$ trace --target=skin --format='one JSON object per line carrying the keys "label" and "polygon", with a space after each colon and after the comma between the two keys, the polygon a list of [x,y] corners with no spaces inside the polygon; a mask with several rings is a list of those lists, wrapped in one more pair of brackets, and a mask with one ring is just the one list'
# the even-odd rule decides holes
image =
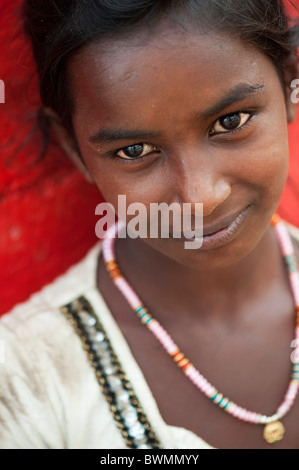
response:
{"label": "skin", "polygon": [[[294,304],[277,241],[269,224],[278,204],[286,180],[288,164],[287,122],[292,120],[294,108],[289,99],[285,99],[285,90],[270,59],[257,49],[225,35],[186,34],[177,26],[163,23],[157,26],[153,36],[146,31],[99,44],[92,43],[73,58],[69,66],[70,87],[74,104],[73,122],[81,154],[89,173],[107,201],[117,207],[117,194],[127,195],[127,203],[140,202],[147,205],[151,202],[202,202],[204,206],[204,227],[249,208],[234,238],[222,246],[205,250],[185,250],[182,240],[168,239],[119,239],[116,245],[117,259],[122,271],[151,312],[167,330],[184,353],[208,380],[229,398],[248,409],[271,415],[283,399],[290,376],[290,344],[294,334]],[[184,427],[196,433],[213,446],[221,448],[272,448],[262,438],[262,427],[241,422],[223,412],[199,392],[183,375],[145,327],[141,326],[122,296],[113,285],[100,258],[99,265],[99,287],[128,342],[157,401],[161,414],[168,424]],[[292,448],[299,446],[299,400],[283,420],[287,430],[286,436],[277,447]],[[95,142],[90,138],[104,129],[136,130],[154,135],[145,139],[141,136],[109,142]],[[203,115],[230,94],[232,90],[244,83],[260,87],[257,91],[249,93],[208,117]],[[109,155],[128,146],[143,142],[150,145],[150,154],[133,162]],[[242,124],[237,131],[229,132],[220,125],[219,119],[227,114],[242,112]]]}

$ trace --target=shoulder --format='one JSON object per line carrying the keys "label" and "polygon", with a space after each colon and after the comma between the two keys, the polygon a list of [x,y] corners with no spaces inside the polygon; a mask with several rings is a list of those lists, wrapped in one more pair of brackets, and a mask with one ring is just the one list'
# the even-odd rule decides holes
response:
{"label": "shoulder", "polygon": [[96,272],[97,260],[100,250],[100,246],[98,245],[87,254],[85,258],[51,283],[43,288],[40,292],[34,294],[25,302],[17,305],[0,319],[0,340],[5,350],[6,356],[6,361],[10,359],[11,364],[15,356],[25,356],[25,354],[39,363],[44,352],[45,357],[49,356],[49,352],[54,349],[59,345],[68,344],[67,341],[74,336],[72,329],[60,311],[61,307],[75,298],[95,289],[96,285]]}
{"label": "shoulder", "polygon": [[[78,336],[71,325],[61,312],[60,307],[77,297],[93,290],[96,282],[95,273],[100,248],[98,244],[83,260],[51,284],[32,296],[28,301],[18,305],[10,312],[0,319],[0,448],[87,448],[94,445],[92,433],[93,425],[92,415],[93,411],[99,422],[101,417],[104,425],[107,414],[106,406],[101,399],[99,386],[90,367]],[[84,403],[84,407],[78,407],[78,403]],[[101,424],[97,428],[101,433]]]}
{"label": "shoulder", "polygon": [[61,353],[60,341],[65,339],[70,333],[61,320],[56,312],[44,309],[39,311],[31,310],[29,302],[20,307],[20,311],[13,311],[0,321],[0,341],[2,352],[0,367],[0,448],[23,448],[52,447],[61,446],[60,437],[55,424],[55,415],[59,412],[55,398],[51,408],[51,397],[55,380],[58,390],[60,387],[59,372],[63,367],[64,360]]}

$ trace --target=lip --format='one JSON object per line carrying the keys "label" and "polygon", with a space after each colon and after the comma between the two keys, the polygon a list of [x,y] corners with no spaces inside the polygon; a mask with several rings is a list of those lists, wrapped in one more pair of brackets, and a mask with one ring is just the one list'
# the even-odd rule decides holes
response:
{"label": "lip", "polygon": [[223,230],[224,229],[228,228],[235,222],[236,222],[246,214],[250,206],[247,206],[246,208],[241,211],[239,211],[215,223],[214,225],[210,226],[204,226],[203,231],[203,237],[210,236],[215,234]]}
{"label": "lip", "polygon": [[220,247],[225,245],[232,241],[238,233],[249,211],[252,206],[250,205],[244,209],[233,216],[227,217],[223,220],[218,222],[212,226],[208,227],[204,227],[203,234],[201,250],[207,250]]}
{"label": "lip", "polygon": [[[248,205],[245,209],[241,210],[218,221],[212,225],[203,227],[203,234],[202,238],[197,239],[203,242],[199,249],[203,251],[220,247],[230,242],[238,233],[252,205]],[[179,240],[186,242],[186,241],[190,242],[194,241],[194,238],[188,238],[183,235]]]}

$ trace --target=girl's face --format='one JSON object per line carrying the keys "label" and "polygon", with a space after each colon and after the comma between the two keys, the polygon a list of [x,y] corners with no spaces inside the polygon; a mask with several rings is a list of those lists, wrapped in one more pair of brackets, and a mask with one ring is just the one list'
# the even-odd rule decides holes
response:
{"label": "girl's face", "polygon": [[117,207],[118,195],[126,195],[127,205],[138,201],[149,207],[149,203],[203,203],[203,221],[204,233],[226,226],[238,217],[239,225],[223,242],[207,243],[200,249],[188,250],[184,248],[184,239],[146,238],[144,242],[173,259],[187,266],[209,269],[229,265],[244,257],[255,248],[262,237],[277,206],[287,177],[288,157],[287,108],[292,106],[290,100],[286,102],[280,79],[270,59],[254,47],[225,35],[188,34],[175,26],[166,28],[161,26],[157,27],[154,35],[145,38],[145,33],[117,40],[91,44],[74,57],[69,66],[70,85],[74,106],[73,122],[81,153],[90,173],[107,201]]}

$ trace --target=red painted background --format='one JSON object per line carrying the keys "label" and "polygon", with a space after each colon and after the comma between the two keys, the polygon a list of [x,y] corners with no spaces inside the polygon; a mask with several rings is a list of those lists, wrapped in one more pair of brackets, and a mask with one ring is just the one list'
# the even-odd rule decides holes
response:
{"label": "red painted background", "polygon": [[[0,78],[5,82],[5,103],[0,105],[0,284],[0,315],[9,310],[13,305],[26,299],[33,293],[62,273],[70,266],[80,260],[88,250],[97,240],[94,233],[94,229],[97,218],[94,214],[95,206],[103,200],[96,188],[85,181],[79,173],[68,161],[55,142],[51,143],[47,157],[39,159],[42,143],[39,131],[33,132],[39,100],[37,90],[37,82],[28,45],[24,41],[19,27],[20,21],[16,7],[21,1],[0,0]],[[297,144],[299,137],[299,115],[296,123],[289,126],[290,138],[290,177],[282,200],[280,214],[289,221],[299,226],[299,149]]]}

